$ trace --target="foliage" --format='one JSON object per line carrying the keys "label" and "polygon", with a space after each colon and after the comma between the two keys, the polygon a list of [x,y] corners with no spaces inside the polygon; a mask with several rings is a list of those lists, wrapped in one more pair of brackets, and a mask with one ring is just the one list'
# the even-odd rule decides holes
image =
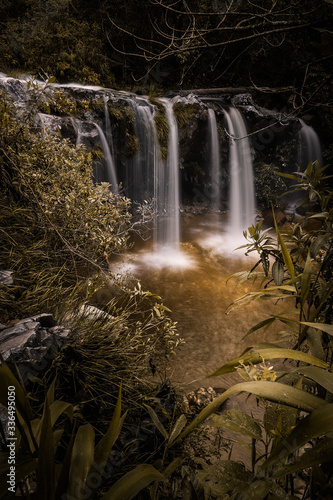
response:
{"label": "foliage", "polygon": [[160,147],[161,157],[164,162],[167,158],[168,151],[169,131],[169,126],[164,105],[158,98],[153,95],[149,95],[149,101],[156,107],[156,111],[154,115],[154,119],[156,127],[158,139]]}
{"label": "foliage", "polygon": [[44,2],[20,2],[22,11],[18,18],[16,11],[6,16],[5,32],[0,41],[0,53],[7,68],[17,68],[39,74],[52,74],[62,81],[78,81],[89,84],[99,84],[102,80],[110,85],[114,82],[110,70],[109,61],[103,50],[103,41],[100,35],[100,29],[98,24],[78,15],[78,2],[74,3],[67,0],[59,2],[52,1]]}
{"label": "foliage", "polygon": [[272,206],[277,207],[280,205],[281,200],[281,196],[286,190],[286,185],[280,177],[276,176],[277,168],[271,165],[265,164],[255,165],[254,170],[254,179],[256,195],[259,202],[262,207],[267,208]]}
{"label": "foliage", "polygon": [[14,286],[9,288],[1,285],[1,314],[8,320],[5,312],[8,306],[9,316],[28,315],[41,309],[55,311],[77,286],[81,285],[81,297],[84,292],[84,281],[91,271],[99,271],[108,267],[105,256],[122,251],[126,246],[130,221],[129,200],[115,196],[110,190],[108,183],[93,185],[91,156],[82,146],[74,147],[67,140],[62,140],[56,135],[36,127],[37,110],[51,92],[49,88],[41,90],[33,86],[28,92],[29,100],[25,109],[17,108],[9,97],[1,92],[0,99],[0,124],[3,132],[0,141],[0,178],[1,198],[0,202],[1,254],[2,267],[14,271]]}
{"label": "foliage", "polygon": [[87,305],[83,306],[68,319],[71,328],[75,333],[73,337],[56,357],[47,375],[47,379],[51,380],[57,374],[58,385],[63,394],[75,394],[76,401],[84,418],[91,423],[98,421],[100,425],[108,420],[119,387],[122,380],[124,402],[125,406],[139,411],[145,395],[154,393],[157,385],[148,376],[152,370],[163,370],[167,357],[171,355],[181,342],[175,330],[175,325],[168,316],[169,311],[161,302],[160,297],[142,290],[139,283],[134,289],[112,299],[101,309]]}
{"label": "foliage", "polygon": [[[121,103],[115,102],[108,102],[108,108],[109,114],[112,119],[113,128],[115,129],[123,150],[124,150],[124,155],[129,158],[135,155],[139,150],[140,146],[138,138],[136,137],[134,125],[134,113],[132,109],[127,105],[122,102]],[[125,143],[123,146],[124,139],[125,137]]]}
{"label": "foliage", "polygon": [[[10,387],[16,399],[16,410],[9,409],[9,415],[15,415],[16,423],[16,439],[15,454],[17,458],[15,466],[16,481],[21,492],[28,498],[59,500],[64,498],[80,500],[94,498],[97,490],[103,489],[105,481],[110,479],[109,474],[105,468],[109,456],[122,428],[126,415],[121,416],[121,386],[113,415],[106,432],[95,445],[95,432],[91,424],[77,425],[77,410],[73,405],[62,400],[54,400],[55,380],[51,383],[42,406],[42,414],[33,411],[23,385],[18,381],[5,362],[1,360],[0,374],[1,384],[1,403],[7,407],[8,401],[7,387]],[[153,481],[164,481],[165,477],[149,464],[141,464],[119,480],[99,498],[106,500],[126,498],[130,500],[143,488]],[[3,459],[0,471],[1,499],[6,495],[8,474],[10,469],[9,456],[10,451],[1,453]],[[30,492],[29,480],[35,471],[37,475],[36,491]],[[7,444],[14,443],[9,438]]]}
{"label": "foliage", "polygon": [[178,125],[180,128],[185,127],[189,124],[190,121],[198,117],[198,116],[200,112],[200,108],[194,104],[188,104],[180,102],[178,103],[174,104],[173,109]]}
{"label": "foliage", "polygon": [[[297,250],[299,240],[291,237],[292,231],[288,233],[285,241],[276,223],[277,242],[266,231],[262,232],[262,221],[243,234],[250,239],[246,251],[258,251],[260,260],[250,273],[237,273],[237,279],[261,278],[261,290],[248,293],[236,301],[231,307],[238,307],[254,300],[295,300],[295,307],[277,315],[271,315],[250,329],[247,335],[262,328],[268,328],[274,321],[279,321],[289,328],[291,335],[297,335],[297,342],[293,349],[265,343],[248,348],[236,359],[228,362],[209,376],[213,377],[236,371],[246,380],[232,386],[210,403],[187,425],[182,427],[172,445],[176,445],[193,432],[210,417],[212,426],[227,429],[237,435],[233,442],[248,449],[249,458],[246,464],[228,458],[209,464],[201,460],[201,468],[197,472],[196,477],[208,496],[218,499],[230,498],[239,500],[252,498],[256,500],[306,498],[323,500],[332,496],[333,488],[331,470],[333,459],[332,435],[333,421],[332,323],[332,212],[332,190],[325,182],[329,178],[324,175],[326,168],[310,163],[305,172],[289,175],[297,182],[295,189],[304,191],[312,209],[305,220],[305,224],[314,219],[321,221],[320,229],[308,230],[306,254]],[[226,400],[243,392],[254,395],[262,408],[264,418],[256,418],[240,410],[226,410],[222,415],[217,412]],[[277,358],[289,361],[278,371],[268,362]],[[254,272],[261,262],[265,273]],[[271,274],[269,257],[274,258]]]}

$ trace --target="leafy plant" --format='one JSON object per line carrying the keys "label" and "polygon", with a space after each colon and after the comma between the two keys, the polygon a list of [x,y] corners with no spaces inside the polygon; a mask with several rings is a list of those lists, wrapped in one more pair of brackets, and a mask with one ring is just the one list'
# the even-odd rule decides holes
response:
{"label": "leafy plant", "polygon": [[[205,489],[207,495],[217,499],[231,498],[236,500],[293,499],[297,498],[324,499],[329,498],[333,491],[331,468],[333,461],[332,433],[333,429],[333,411],[332,334],[332,223],[332,189],[324,183],[324,169],[317,164],[309,165],[304,173],[292,176],[299,183],[294,187],[306,191],[306,201],[316,205],[319,212],[310,212],[304,222],[314,219],[320,220],[320,227],[312,231],[308,229],[306,238],[295,238],[298,228],[294,226],[284,240],[275,220],[277,240],[273,239],[268,230],[262,232],[262,222],[251,227],[244,234],[249,240],[247,252],[258,251],[260,259],[250,273],[239,272],[235,277],[242,281],[249,279],[261,279],[261,287],[258,291],[248,293],[231,304],[230,309],[244,305],[254,300],[272,299],[277,300],[294,299],[296,307],[275,315],[271,315],[250,329],[246,335],[270,326],[274,321],[281,321],[298,339],[293,349],[265,343],[246,349],[241,356],[225,364],[209,376],[213,377],[236,371],[246,380],[231,387],[204,408],[178,435],[173,444],[179,443],[210,417],[211,425],[227,429],[240,436],[235,442],[247,448],[249,453],[248,464],[243,464],[230,458],[210,464],[201,461],[202,469],[198,471],[196,477]],[[244,392],[254,395],[263,408],[263,419],[257,419],[240,410],[229,410],[219,414],[220,407],[227,399]],[[277,372],[269,362],[278,358],[288,361],[287,367]],[[259,264],[263,265],[264,272],[255,271]],[[300,246],[307,244],[307,252]],[[274,259],[272,268],[270,258]]]}
{"label": "leafy plant", "polygon": [[0,187],[1,191],[0,212],[1,264],[3,268],[13,271],[14,287],[0,286],[0,313],[5,321],[11,318],[31,314],[42,309],[55,312],[68,301],[73,308],[70,297],[82,300],[87,289],[86,280],[90,273],[105,272],[108,267],[108,255],[125,250],[130,225],[129,200],[113,195],[107,183],[94,185],[92,178],[92,167],[91,156],[82,146],[76,147],[55,135],[36,128],[38,105],[45,105],[52,96],[51,89],[32,84],[27,92],[28,100],[27,107],[23,109],[15,106],[12,100],[4,93],[0,92],[0,121],[3,132],[0,139]]}
{"label": "leafy plant", "polygon": [[[15,410],[16,424],[16,437],[15,453],[17,457],[15,469],[16,481],[20,486],[21,492],[28,498],[59,500],[63,498],[79,500],[92,498],[103,486],[103,481],[108,475],[105,471],[105,466],[112,448],[120,433],[126,414],[121,415],[121,386],[113,415],[107,431],[95,445],[95,431],[90,424],[77,426],[77,414],[74,406],[64,401],[54,399],[55,379],[47,391],[41,416],[35,416],[23,387],[2,359],[0,370],[0,402],[6,407],[8,403],[8,387],[15,388],[16,406]],[[153,481],[164,481],[165,477],[149,464],[142,464],[121,478],[106,492],[102,494],[101,499],[131,499],[143,488]],[[10,467],[8,457],[10,452],[5,452],[0,454],[4,462],[0,469],[1,498],[5,497],[7,490],[7,477]],[[29,479],[33,473],[38,474],[35,491],[29,492]],[[12,439],[8,442],[13,443]]]}

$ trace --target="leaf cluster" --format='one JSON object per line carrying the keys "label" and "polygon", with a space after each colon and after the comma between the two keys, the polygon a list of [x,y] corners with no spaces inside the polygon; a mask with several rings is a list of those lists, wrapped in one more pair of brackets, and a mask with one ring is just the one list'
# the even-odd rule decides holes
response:
{"label": "leaf cluster", "polygon": [[[0,93],[0,121],[3,132],[0,141],[0,158],[1,188],[0,212],[1,266],[14,272],[14,288],[0,287],[1,298],[8,294],[16,298],[11,313],[29,314],[42,308],[54,311],[71,291],[93,271],[107,270],[107,256],[123,251],[126,247],[130,223],[129,200],[113,195],[107,182],[96,186],[92,179],[92,157],[83,146],[75,147],[54,133],[35,127],[38,117],[36,103],[45,99],[45,91],[39,89],[39,96],[35,87],[30,92],[31,99],[25,109],[17,108],[5,93]],[[48,289],[50,298],[47,302],[42,301]],[[3,315],[8,303],[0,307]]]}

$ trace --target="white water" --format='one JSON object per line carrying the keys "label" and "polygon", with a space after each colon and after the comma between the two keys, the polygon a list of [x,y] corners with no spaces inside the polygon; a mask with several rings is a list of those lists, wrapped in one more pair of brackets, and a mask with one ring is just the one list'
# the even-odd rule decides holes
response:
{"label": "white water", "polygon": [[107,167],[108,179],[111,185],[112,189],[114,193],[118,194],[118,184],[116,171],[114,163],[111,154],[109,146],[104,133],[100,126],[98,124],[94,123],[99,136],[103,151]]}
{"label": "white water", "polygon": [[106,95],[103,96],[104,104],[105,125],[105,136],[108,143],[110,149],[111,157],[114,158],[114,154],[113,141],[111,124],[108,107],[108,99]]}
{"label": "white water", "polygon": [[155,184],[158,213],[156,243],[157,247],[165,246],[175,251],[179,251],[180,239],[180,209],[179,164],[178,131],[177,123],[173,111],[173,103],[165,98],[163,101],[165,107],[169,128],[168,153],[166,161],[162,164],[158,165]]}
{"label": "white water", "polygon": [[127,195],[136,202],[143,203],[144,201],[153,199],[154,195],[154,176],[159,164],[161,161],[159,147],[153,114],[154,108],[150,104],[146,98],[139,98],[128,101],[134,113],[134,127],[136,136],[139,142],[139,150],[134,157],[126,161]]}
{"label": "white water", "polygon": [[213,109],[209,108],[208,111],[208,130],[209,134],[210,154],[211,185],[211,191],[210,196],[213,207],[214,205],[218,210],[220,207],[220,187],[221,183],[220,166],[220,151],[218,133],[216,117],[215,113]]}
{"label": "white water", "polygon": [[304,121],[300,119],[302,127],[300,131],[299,159],[299,164],[303,170],[307,167],[308,163],[311,162],[319,161],[319,163],[322,167],[322,160],[321,147],[319,139],[314,129],[310,126],[306,125]]}
{"label": "white water", "polygon": [[228,131],[230,135],[229,160],[230,178],[229,225],[228,232],[230,236],[235,242],[236,246],[238,241],[245,242],[241,233],[255,222],[255,201],[253,177],[252,163],[250,147],[245,124],[243,117],[239,110],[235,108],[230,108],[225,113]]}

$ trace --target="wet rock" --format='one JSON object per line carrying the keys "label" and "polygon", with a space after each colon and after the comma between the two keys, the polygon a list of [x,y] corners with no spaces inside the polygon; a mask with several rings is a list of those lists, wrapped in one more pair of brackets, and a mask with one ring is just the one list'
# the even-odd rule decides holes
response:
{"label": "wet rock", "polygon": [[13,284],[14,282],[12,276],[12,271],[6,270],[0,270],[0,284],[3,284],[8,286]]}
{"label": "wet rock", "polygon": [[71,336],[71,330],[67,329],[63,325],[58,325],[54,317],[50,314],[41,314],[21,320],[4,328],[0,332],[0,351],[5,361],[10,365],[15,362],[24,380],[26,380],[29,373],[36,376],[40,377],[49,366],[59,351]]}

